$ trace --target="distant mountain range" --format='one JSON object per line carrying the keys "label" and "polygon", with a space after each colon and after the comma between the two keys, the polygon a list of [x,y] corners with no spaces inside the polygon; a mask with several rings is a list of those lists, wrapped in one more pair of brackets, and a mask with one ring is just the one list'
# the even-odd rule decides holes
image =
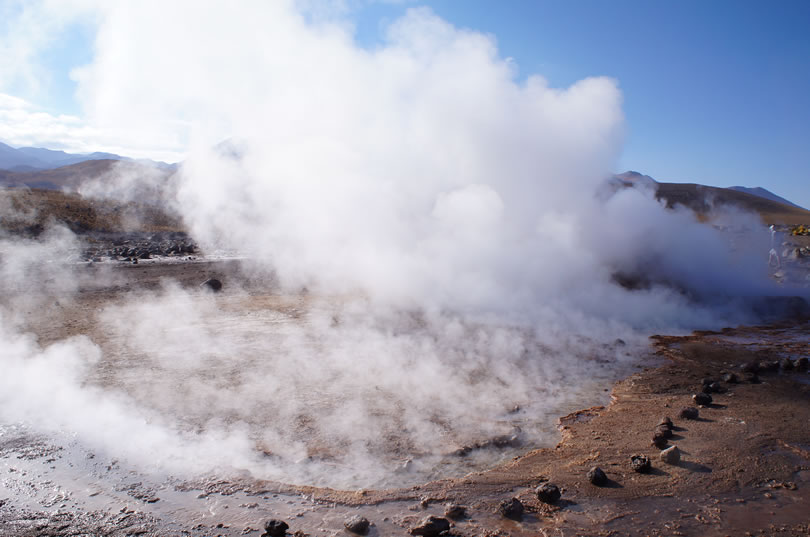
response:
{"label": "distant mountain range", "polygon": [[28,147],[16,148],[0,142],[0,170],[5,170],[17,172],[30,172],[42,170],[49,170],[93,160],[133,161],[169,170],[176,168],[176,164],[172,164],[146,159],[135,159],[110,153],[100,152],[85,154],[73,154],[61,151],[35,147]]}

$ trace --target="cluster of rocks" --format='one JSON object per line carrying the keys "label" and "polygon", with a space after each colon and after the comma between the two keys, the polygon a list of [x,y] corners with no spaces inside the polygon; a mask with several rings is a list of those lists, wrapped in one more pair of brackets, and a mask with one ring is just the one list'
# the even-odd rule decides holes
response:
{"label": "cluster of rocks", "polygon": [[166,232],[164,233],[132,233],[98,234],[91,237],[89,241],[89,246],[85,248],[82,254],[82,260],[87,261],[99,262],[105,259],[126,261],[130,262],[157,257],[184,257],[193,255],[198,253],[199,249],[193,239],[183,232]]}

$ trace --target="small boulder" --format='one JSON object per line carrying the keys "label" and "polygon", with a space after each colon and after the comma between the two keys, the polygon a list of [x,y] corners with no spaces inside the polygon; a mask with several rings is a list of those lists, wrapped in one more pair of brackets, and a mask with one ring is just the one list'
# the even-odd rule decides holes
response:
{"label": "small boulder", "polygon": [[780,362],[780,366],[782,370],[786,371],[790,371],[794,370],[795,366],[793,361],[789,358],[785,358]]}
{"label": "small boulder", "polygon": [[208,279],[201,284],[201,288],[202,287],[212,290],[214,292],[219,292],[222,288],[222,282],[218,279],[212,278]]}
{"label": "small boulder", "polygon": [[673,435],[672,429],[671,428],[666,426],[667,425],[658,425],[655,430],[656,432],[660,432],[666,439],[671,439]]}
{"label": "small boulder", "polygon": [[445,517],[455,520],[463,518],[466,516],[466,509],[464,506],[456,504],[447,504],[445,508]]}
{"label": "small boulder", "polygon": [[680,451],[677,446],[672,446],[660,452],[660,459],[665,463],[673,465],[677,464],[680,460]]}
{"label": "small boulder", "polygon": [[630,460],[631,467],[635,472],[642,473],[648,473],[651,468],[651,462],[648,456],[642,455],[631,455]]}
{"label": "small boulder", "polygon": [[750,383],[753,384],[758,384],[761,382],[760,378],[758,374],[753,372],[751,373],[746,374],[745,380]]}
{"label": "small boulder", "polygon": [[727,383],[730,384],[735,384],[738,382],[738,378],[736,374],[732,373],[728,373],[723,376],[722,380]]}
{"label": "small boulder", "polygon": [[510,498],[512,499],[505,500],[500,503],[498,508],[498,512],[505,517],[516,520],[520,519],[522,516],[525,508],[518,498]]}
{"label": "small boulder", "polygon": [[447,519],[430,515],[422,520],[419,525],[410,528],[409,533],[420,536],[427,537],[437,537],[444,532],[450,531],[450,524]]}
{"label": "small boulder", "polygon": [[586,475],[590,483],[596,486],[604,486],[608,481],[607,475],[605,473],[601,468],[597,467],[592,467],[587,473]]}
{"label": "small boulder", "polygon": [[708,405],[712,403],[712,396],[704,392],[700,392],[692,396],[693,401],[700,406],[704,406]]}
{"label": "small boulder", "polygon": [[369,520],[367,518],[357,515],[355,515],[344,521],[344,526],[347,531],[355,534],[362,535],[366,535],[368,532],[370,524]]}
{"label": "small boulder", "polygon": [[680,410],[679,416],[684,419],[693,420],[697,419],[699,416],[699,410],[694,407],[685,407]]}
{"label": "small boulder", "polygon": [[760,366],[758,362],[752,361],[742,365],[740,370],[744,373],[758,373],[760,370]]}
{"label": "small boulder", "polygon": [[556,485],[549,483],[543,483],[536,488],[535,492],[539,500],[544,503],[553,504],[557,502],[561,497],[560,489]]}
{"label": "small boulder", "polygon": [[671,429],[675,426],[674,425],[671,419],[667,416],[662,418],[657,425],[660,426],[664,426],[670,429]]}
{"label": "small boulder", "polygon": [[710,385],[711,392],[721,394],[726,392],[727,391],[726,387],[719,383],[719,382],[715,382]]}
{"label": "small boulder", "polygon": [[276,519],[272,519],[264,523],[265,532],[261,537],[284,537],[289,527],[287,523],[281,520]]}
{"label": "small boulder", "polygon": [[657,428],[653,434],[652,440],[652,444],[659,449],[663,449],[667,446],[668,442],[666,434]]}
{"label": "small boulder", "polygon": [[795,365],[796,369],[800,371],[806,371],[808,368],[808,363],[809,361],[807,357],[801,357],[796,360]]}

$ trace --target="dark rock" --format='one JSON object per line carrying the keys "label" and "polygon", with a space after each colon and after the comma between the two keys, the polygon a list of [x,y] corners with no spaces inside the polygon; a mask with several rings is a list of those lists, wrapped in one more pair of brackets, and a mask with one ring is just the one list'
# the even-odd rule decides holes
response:
{"label": "dark rock", "polygon": [[795,365],[796,369],[800,371],[806,371],[808,368],[808,363],[809,361],[807,357],[801,357],[796,360]]}
{"label": "dark rock", "polygon": [[414,527],[410,528],[409,533],[416,535],[427,537],[436,537],[445,532],[449,531],[450,527],[450,523],[447,519],[431,515],[423,519],[419,525]]}
{"label": "dark rock", "polygon": [[647,456],[643,455],[632,455],[630,458],[631,464],[631,468],[636,472],[641,473],[645,473],[649,472],[651,468],[651,464],[650,460]]}
{"label": "dark rock", "polygon": [[710,378],[705,378],[703,379],[702,380],[702,386],[706,387],[711,385],[711,384],[715,382],[715,380]]}
{"label": "dark rock", "polygon": [[147,252],[149,251],[141,253],[138,257],[141,259],[151,259],[151,256],[149,252]]}
{"label": "dark rock", "polygon": [[694,420],[699,417],[699,410],[694,407],[685,407],[680,410],[679,416],[685,419]]}
{"label": "dark rock", "polygon": [[222,283],[219,279],[212,278],[205,281],[201,284],[202,287],[206,287],[212,291],[217,292],[222,289]]}
{"label": "dark rock", "polygon": [[447,504],[444,513],[447,518],[454,519],[460,519],[466,517],[466,507],[456,504]]}
{"label": "dark rock", "polygon": [[760,371],[771,372],[779,371],[780,363],[778,360],[769,360],[760,362],[760,368],[759,366]]}
{"label": "dark rock", "polygon": [[758,384],[761,382],[760,378],[758,374],[754,372],[746,374],[745,380],[750,383],[754,384]]}
{"label": "dark rock", "polygon": [[608,481],[607,475],[605,473],[601,468],[597,467],[593,467],[588,471],[586,475],[590,483],[596,486],[604,486]]}
{"label": "dark rock", "polygon": [[706,393],[701,392],[692,396],[693,401],[699,406],[703,406],[708,405],[712,403],[712,397]]}
{"label": "dark rock", "polygon": [[738,382],[738,378],[736,374],[732,373],[728,373],[723,376],[722,380],[727,383],[730,384],[735,384]]}
{"label": "dark rock", "polygon": [[344,521],[344,526],[347,531],[360,535],[366,535],[368,532],[370,524],[369,520],[367,518],[357,515],[355,515]]}
{"label": "dark rock", "polygon": [[744,373],[758,373],[760,369],[759,362],[749,362],[742,365],[740,370]]}
{"label": "dark rock", "polygon": [[133,258],[132,260],[132,264],[138,264],[138,260],[137,258]]}
{"label": "dark rock", "polygon": [[559,489],[556,485],[549,483],[543,483],[536,488],[535,492],[539,500],[544,503],[553,504],[557,502],[561,498],[561,493]]}
{"label": "dark rock", "polygon": [[661,432],[665,439],[671,439],[673,435],[672,429],[671,428],[666,426],[667,425],[658,425],[655,430],[657,432]]}
{"label": "dark rock", "polygon": [[276,519],[272,519],[264,523],[265,532],[261,537],[284,537],[289,527],[287,523],[281,520]]}
{"label": "dark rock", "polygon": [[[656,429],[653,434],[652,440],[652,444],[656,447],[660,449],[664,449],[668,443],[666,434],[660,430]],[[671,436],[671,430],[670,433]]]}
{"label": "dark rock", "polygon": [[669,417],[663,417],[659,422],[657,425],[660,426],[664,426],[670,429],[671,429],[675,426],[674,425],[672,421]]}
{"label": "dark rock", "polygon": [[525,508],[518,498],[510,498],[512,499],[505,500],[500,503],[498,508],[498,512],[505,517],[516,520],[521,518]]}
{"label": "dark rock", "polygon": [[788,358],[784,358],[780,363],[781,369],[785,371],[789,371],[793,370],[795,366],[792,360]]}
{"label": "dark rock", "polygon": [[710,385],[710,388],[713,393],[716,393],[720,394],[724,393],[727,391],[726,387],[719,383],[720,382],[715,382]]}

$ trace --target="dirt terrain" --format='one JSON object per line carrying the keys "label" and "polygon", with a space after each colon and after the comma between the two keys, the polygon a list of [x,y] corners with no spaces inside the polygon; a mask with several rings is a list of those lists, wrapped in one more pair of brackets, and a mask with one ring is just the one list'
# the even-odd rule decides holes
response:
{"label": "dirt terrain", "polygon": [[[371,520],[370,535],[405,535],[427,515],[443,516],[448,502],[466,507],[466,515],[453,520],[452,535],[807,535],[810,506],[810,375],[798,359],[810,357],[810,325],[802,318],[768,326],[735,328],[680,337],[656,336],[651,339],[649,362],[657,363],[615,384],[608,406],[585,409],[560,419],[561,440],[556,447],[528,452],[489,470],[403,489],[343,491],[259,481],[246,476],[202,476],[178,478],[129,466],[111,454],[90,450],[68,434],[41,435],[22,424],[0,424],[0,534],[15,536],[54,535],[261,535],[265,521],[275,518],[287,521],[290,535],[348,535],[342,523],[356,513]],[[92,312],[140,289],[155,289],[168,277],[191,289],[210,277],[242,282],[252,300],[271,310],[294,312],[307,302],[307,295],[274,295],[263,276],[245,271],[240,263],[181,258],[173,262],[146,260],[135,266],[128,262],[87,264],[77,275],[78,293],[55,313],[28,312],[26,323],[42,345],[94,330]],[[674,435],[667,442],[680,448],[681,460],[675,464],[663,463],[651,442],[656,425],[666,415],[674,421]],[[718,382],[721,393],[712,393],[713,402],[700,408],[698,420],[679,418],[682,407],[693,405],[692,396],[702,390],[703,378]],[[534,487],[547,482],[559,486],[563,497],[553,505],[538,501]],[[498,513],[500,502],[517,497],[525,507],[524,515],[511,520]],[[630,455],[647,455],[653,463],[650,473],[635,473],[630,466]],[[603,469],[609,479],[604,486],[591,485],[585,475],[594,465]],[[723,374],[734,372],[740,382],[723,382]],[[228,285],[214,299],[229,301]],[[786,363],[772,367],[772,361],[790,358],[793,369]],[[759,369],[758,379],[740,369],[748,363],[747,370]]]}

